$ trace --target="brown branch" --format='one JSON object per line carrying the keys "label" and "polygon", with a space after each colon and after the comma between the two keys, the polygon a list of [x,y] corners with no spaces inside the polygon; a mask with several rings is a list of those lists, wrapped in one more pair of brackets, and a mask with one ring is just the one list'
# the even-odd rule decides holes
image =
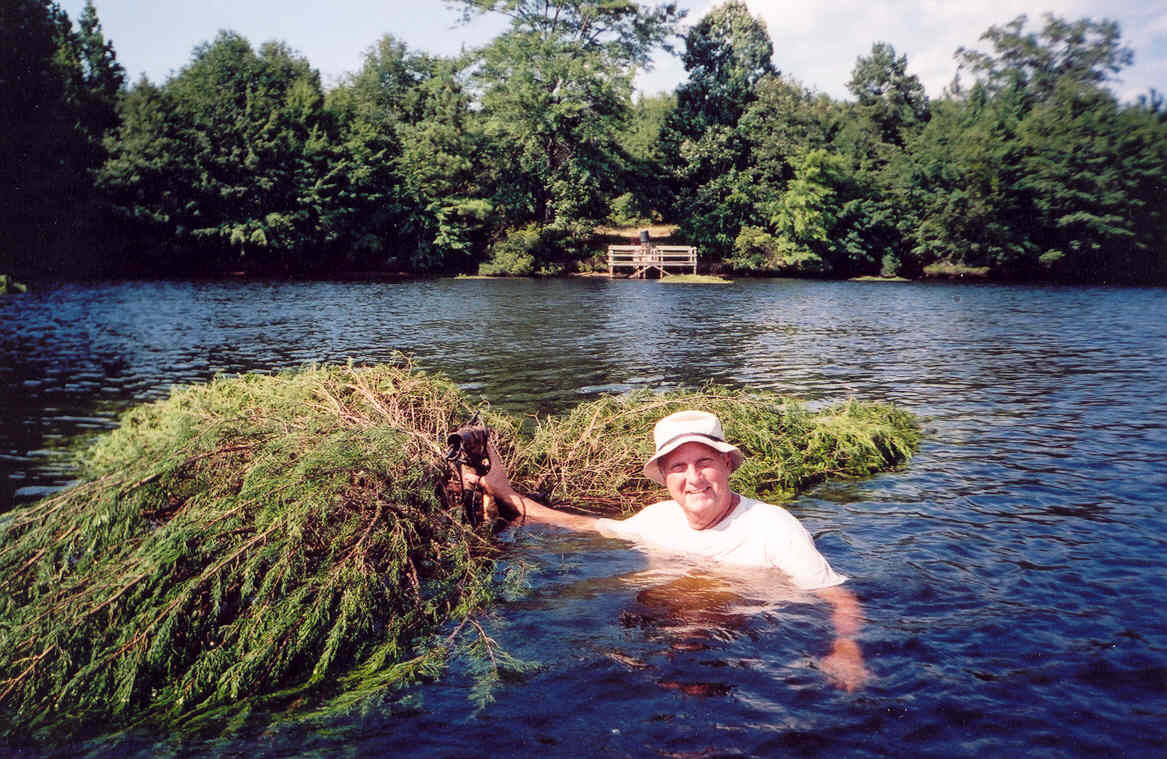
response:
{"label": "brown branch", "polygon": [[254,545],[264,540],[282,524],[277,523],[245,543],[237,550],[200,575],[189,588],[182,592],[144,627],[128,642],[116,651],[105,656],[102,661],[108,661],[119,656],[145,638],[148,632],[176,607],[195,589],[200,586],[227,564],[233,561],[243,554]]}
{"label": "brown branch", "polygon": [[496,674],[498,673],[498,664],[493,649],[497,646],[497,642],[490,637],[476,620],[471,619],[471,623],[477,630],[479,634],[490,659],[492,667]]}
{"label": "brown branch", "polygon": [[142,573],[126,584],[116,593],[105,601],[82,615],[81,619],[95,614],[103,608],[113,603],[114,601],[139,582],[147,577],[149,573]]}
{"label": "brown branch", "polygon": [[[103,484],[106,480],[120,476],[124,476],[124,472],[112,472],[94,480],[80,484],[22,510],[20,517],[13,520],[8,526],[9,534],[13,528],[20,527],[30,523],[44,523],[47,515],[68,504],[74,496]],[[0,556],[17,547],[16,543],[0,552]]]}
{"label": "brown branch", "polygon": [[0,695],[0,702],[3,702],[6,697],[26,678],[30,675],[40,661],[58,646],[51,644],[41,654],[34,658],[31,664],[19,675],[11,680],[9,685]]}
{"label": "brown branch", "polygon": [[[184,468],[200,460],[222,454],[245,450],[251,450],[257,447],[256,444],[226,446],[189,457],[175,468]],[[126,494],[157,479],[167,472],[164,470],[145,477],[132,484],[121,489],[119,494]]]}
{"label": "brown branch", "polygon": [[421,593],[419,575],[412,557],[406,552],[406,563],[407,573],[413,592],[415,602],[420,605],[421,601]]}
{"label": "brown branch", "polygon": [[354,546],[350,549],[341,562],[342,564],[348,561],[357,551],[361,547],[380,519],[383,512],[383,508],[382,504],[378,503],[377,509],[361,537]]}
{"label": "brown branch", "polygon": [[43,548],[25,562],[22,566],[15,570],[0,584],[0,588],[5,587],[38,561],[49,550],[58,546],[71,535],[78,530],[79,526],[75,526],[56,539],[52,545]]}

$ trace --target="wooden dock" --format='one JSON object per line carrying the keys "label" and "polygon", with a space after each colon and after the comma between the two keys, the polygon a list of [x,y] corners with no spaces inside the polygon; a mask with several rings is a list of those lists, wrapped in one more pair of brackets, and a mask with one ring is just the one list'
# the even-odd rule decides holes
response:
{"label": "wooden dock", "polygon": [[[697,248],[688,246],[645,244],[635,245],[608,245],[609,277],[621,276],[644,279],[650,271],[656,270],[662,278],[674,273],[697,273]],[[621,273],[621,269],[630,269],[628,274]]]}

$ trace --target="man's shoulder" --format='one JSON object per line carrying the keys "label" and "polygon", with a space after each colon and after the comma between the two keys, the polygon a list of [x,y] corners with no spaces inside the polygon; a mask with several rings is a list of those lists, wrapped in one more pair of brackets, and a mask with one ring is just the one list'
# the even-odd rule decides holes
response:
{"label": "man's shoulder", "polygon": [[628,534],[658,531],[677,522],[678,518],[683,519],[683,513],[677,503],[671,499],[654,503],[643,508],[632,516],[622,520],[602,519],[598,521],[602,531],[617,534]]}
{"label": "man's shoulder", "polygon": [[751,524],[775,526],[780,526],[788,529],[802,526],[800,521],[786,509],[777,505],[742,496],[742,502],[739,506],[734,516],[735,521],[739,521],[743,524]]}
{"label": "man's shoulder", "polygon": [[656,502],[645,507],[638,512],[633,518],[646,521],[653,520],[670,520],[679,517],[683,517],[683,512],[677,502],[673,500],[666,500]]}

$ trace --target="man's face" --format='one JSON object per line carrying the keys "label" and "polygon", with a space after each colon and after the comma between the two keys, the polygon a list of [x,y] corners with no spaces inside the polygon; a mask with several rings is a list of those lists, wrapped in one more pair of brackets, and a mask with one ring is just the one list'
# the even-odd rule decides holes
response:
{"label": "man's face", "polygon": [[701,530],[713,525],[728,512],[733,496],[728,483],[730,464],[728,456],[711,447],[698,442],[687,442],[668,454],[660,464],[665,475],[665,483],[671,497],[680,505],[693,529]]}

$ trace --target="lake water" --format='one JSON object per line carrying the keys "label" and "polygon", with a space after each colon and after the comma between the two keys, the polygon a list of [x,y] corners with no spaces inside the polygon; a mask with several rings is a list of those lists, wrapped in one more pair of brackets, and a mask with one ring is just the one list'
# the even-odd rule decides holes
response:
{"label": "lake water", "polygon": [[495,701],[479,710],[467,697],[470,676],[463,661],[453,661],[448,677],[325,725],[177,747],[161,736],[141,736],[122,744],[125,755],[186,752],[257,756],[526,756],[662,756],[1161,757],[1167,754],[1167,616],[1164,612],[1167,485],[1167,290],[896,283],[749,281],[720,286],[596,280],[512,281],[454,280],[398,283],[191,282],[71,284],[0,300],[0,510],[25,504],[73,478],[63,451],[71,440],[110,427],[114,415],[133,401],[164,396],[172,384],[206,380],[217,373],[288,368],[312,362],[382,362],[401,350],[499,407],[522,413],[560,411],[602,392],[698,385],[706,380],[776,390],[818,403],[850,398],[895,401],[923,417],[928,435],[907,470],[860,481],[827,483],[791,504],[836,569],[850,576],[866,617],[860,640],[873,677],[854,694],[832,686],[817,666],[832,640],[828,608],[797,596],[783,598],[697,568],[660,568],[620,542],[532,527],[509,537],[508,561],[530,564],[530,590],[495,609],[486,627],[510,653],[540,666],[495,690]]}

